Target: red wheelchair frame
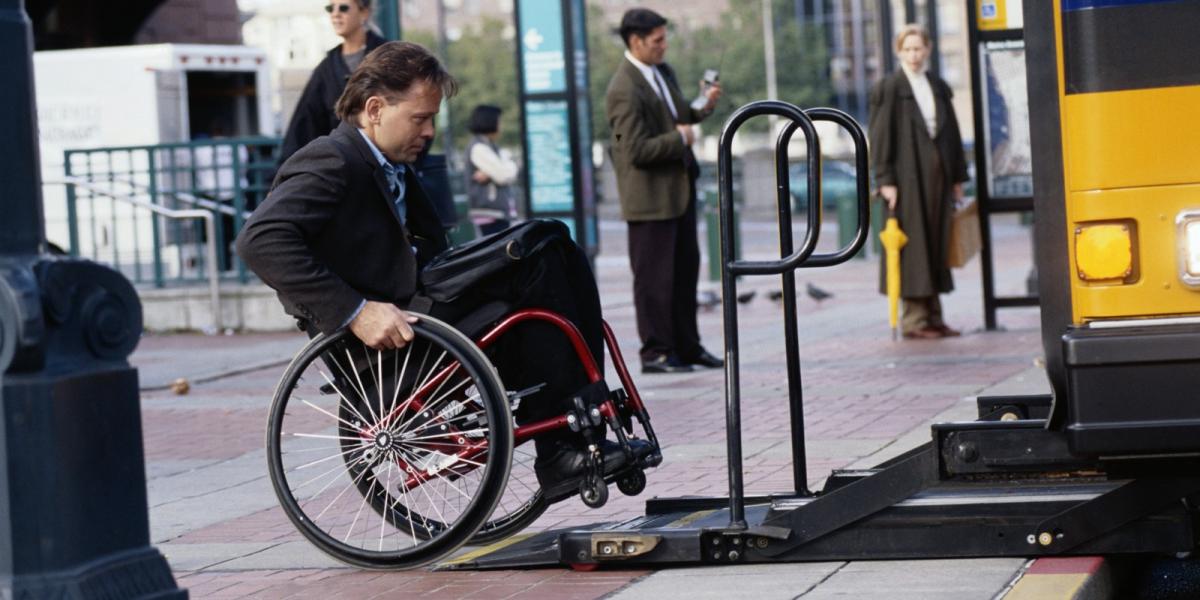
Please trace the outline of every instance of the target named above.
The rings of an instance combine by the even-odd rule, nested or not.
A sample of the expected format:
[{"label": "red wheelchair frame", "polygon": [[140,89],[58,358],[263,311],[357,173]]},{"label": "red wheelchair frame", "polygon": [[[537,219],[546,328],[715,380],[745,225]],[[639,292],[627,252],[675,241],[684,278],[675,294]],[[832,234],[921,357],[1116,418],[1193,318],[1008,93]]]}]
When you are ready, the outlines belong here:
[{"label": "red wheelchair frame", "polygon": [[[605,343],[626,396],[608,397],[596,407],[617,435],[619,443],[627,447],[627,434],[632,434],[631,417],[636,416],[644,427],[647,437],[655,451],[647,466],[655,466],[661,462],[657,439],[650,424],[649,414],[634,385],[610,326],[603,321]],[[515,326],[525,321],[538,320],[553,324],[567,337],[581,362],[590,383],[598,383],[604,379],[581,333],[575,325],[558,314],[543,309],[523,309],[509,315],[475,342],[480,349],[486,349]],[[461,366],[456,363],[446,367],[372,427],[363,429],[359,434],[365,439],[373,439],[379,428],[384,427],[397,417],[406,413],[419,414],[423,407],[423,399],[436,392]],[[465,436],[455,436],[453,442],[428,442],[430,448],[457,458],[454,464],[478,465],[476,458],[486,450],[486,441],[471,444]],[[571,427],[571,414],[558,416],[514,427],[514,444],[518,446],[541,434]],[[435,476],[422,469],[415,469],[401,459],[399,466],[408,476],[402,485],[404,489],[413,489]],[[434,435],[430,439],[448,437],[445,435]]]},{"label": "red wheelchair frame", "polygon": [[[662,455],[645,406],[633,382],[610,326],[602,322],[604,340],[621,386],[609,391],[596,361],[578,328],[566,318],[545,309],[522,309],[504,317],[474,341],[433,317],[422,317],[414,327],[430,349],[440,345],[441,354],[426,371],[423,360],[414,373],[411,391],[404,391],[404,374],[400,372],[387,407],[383,354],[376,369],[369,348],[365,370],[351,355],[353,347],[342,344],[352,335],[344,331],[314,338],[291,363],[277,388],[268,423],[268,464],[273,485],[287,516],[309,540],[338,560],[371,568],[408,568],[438,559],[464,542],[482,543],[510,535],[536,518],[546,506],[574,494],[559,488],[548,494],[523,484],[516,513],[500,513],[496,503],[506,492],[505,480],[516,464],[509,457],[515,448],[543,434],[569,429],[583,436],[590,450],[576,490],[585,504],[597,508],[608,499],[607,485],[614,482],[627,495],[639,494],[646,485],[645,469],[661,464]],[[517,425],[505,416],[516,397],[505,389],[483,351],[516,326],[529,321],[549,322],[567,337],[589,381],[566,414]],[[438,513],[412,512],[413,494],[423,494],[432,504],[445,488],[477,480],[475,491],[465,495],[468,503],[453,523]],[[308,509],[335,480],[330,479],[313,494],[307,484],[337,472],[333,468],[311,479],[304,468],[341,457],[349,484],[318,513]],[[380,551],[349,540],[367,505],[379,518]],[[322,448],[296,448],[297,438],[310,441],[333,440],[329,457],[289,467],[289,456]],[[612,429],[627,460],[605,470],[601,423]],[[413,535],[412,547],[383,552],[382,544],[387,523],[402,534]],[[362,500],[345,511],[346,521],[332,521],[331,507],[355,487]],[[312,367],[319,373],[319,393],[301,382]],[[635,420],[640,423],[648,445],[633,446]],[[324,419],[326,424],[304,422],[304,417]],[[313,403],[334,403],[328,411]],[[336,425],[335,435],[321,428]]]}]

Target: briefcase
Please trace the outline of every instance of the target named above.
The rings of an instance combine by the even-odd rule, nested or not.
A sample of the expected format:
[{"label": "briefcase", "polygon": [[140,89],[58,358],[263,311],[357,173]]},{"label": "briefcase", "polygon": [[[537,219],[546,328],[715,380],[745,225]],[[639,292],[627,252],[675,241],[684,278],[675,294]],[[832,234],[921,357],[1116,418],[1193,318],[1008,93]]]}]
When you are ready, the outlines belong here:
[{"label": "briefcase", "polygon": [[960,268],[964,266],[981,250],[981,238],[978,205],[975,200],[971,200],[955,210],[946,254],[947,266],[953,268]]}]

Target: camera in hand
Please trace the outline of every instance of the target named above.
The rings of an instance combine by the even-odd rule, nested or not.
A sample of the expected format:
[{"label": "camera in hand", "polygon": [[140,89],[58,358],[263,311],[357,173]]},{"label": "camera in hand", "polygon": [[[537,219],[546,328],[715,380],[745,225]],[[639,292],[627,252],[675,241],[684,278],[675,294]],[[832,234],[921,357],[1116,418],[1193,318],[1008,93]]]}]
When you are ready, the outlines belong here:
[{"label": "camera in hand", "polygon": [[706,94],[711,87],[719,81],[719,72],[715,69],[706,69],[702,81],[702,88],[700,93],[691,103],[691,107],[695,110],[703,110],[708,103],[708,99]]}]

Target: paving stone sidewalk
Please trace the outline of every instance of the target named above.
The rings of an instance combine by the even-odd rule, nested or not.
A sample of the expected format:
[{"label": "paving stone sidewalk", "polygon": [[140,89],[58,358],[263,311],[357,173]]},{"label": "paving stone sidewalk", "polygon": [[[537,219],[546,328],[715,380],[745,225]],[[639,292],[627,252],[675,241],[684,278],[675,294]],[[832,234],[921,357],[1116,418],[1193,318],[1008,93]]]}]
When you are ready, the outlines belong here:
[{"label": "paving stone sidewalk", "polygon": [[[348,568],[324,556],[305,541],[279,509],[267,477],[263,438],[269,401],[285,360],[305,342],[301,333],[204,337],[197,335],[146,336],[132,360],[142,372],[142,403],[153,543],[169,558],[179,582],[196,598],[595,598],[686,598],[993,598],[1006,587],[1025,562],[1018,559],[831,563],[680,569],[657,572],[608,570],[584,573],[558,569],[472,573],[372,572]],[[886,322],[886,301],[877,292],[878,260],[855,260],[835,268],[798,273],[809,485],[817,486],[830,469],[872,464],[927,440],[931,421],[973,418],[973,397],[984,393],[1041,391],[1045,386],[1033,361],[1041,353],[1037,309],[1014,309],[1000,313],[1004,331],[984,333],[978,259],[956,274],[958,290],[945,298],[946,321],[965,331],[961,339],[892,342]],[[645,499],[656,496],[727,493],[721,370],[675,375],[642,376],[634,374],[664,445],[665,463],[649,475],[649,487],[640,498],[614,495],[602,510],[588,510],[576,498],[554,506],[529,530],[622,519],[643,512]],[[781,492],[793,487],[780,304],[768,298],[780,286],[776,278],[745,278],[741,289],[757,291],[753,299],[739,308],[746,493]],[[597,268],[606,315],[626,355],[636,361],[637,340],[622,222],[604,220]],[[997,281],[1002,295],[1020,294],[1030,259],[1028,229],[1002,218],[996,227]],[[775,250],[773,224],[749,221],[742,226],[746,256],[767,259]],[[705,345],[716,354],[721,350],[722,317],[718,308],[699,316]],[[191,393],[181,396],[161,387],[180,376],[192,380]],[[811,282],[834,295],[821,303],[804,296],[804,285]],[[828,229],[822,246],[826,251],[837,230]]]}]

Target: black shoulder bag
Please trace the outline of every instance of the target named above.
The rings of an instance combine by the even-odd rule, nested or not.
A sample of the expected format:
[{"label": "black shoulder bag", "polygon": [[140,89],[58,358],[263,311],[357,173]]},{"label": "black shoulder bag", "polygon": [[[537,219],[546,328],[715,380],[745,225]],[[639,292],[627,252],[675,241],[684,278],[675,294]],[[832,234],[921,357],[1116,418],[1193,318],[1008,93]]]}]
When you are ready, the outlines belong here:
[{"label": "black shoulder bag", "polygon": [[454,300],[487,277],[498,273],[534,256],[548,244],[555,241],[570,241],[569,229],[562,222],[551,219],[533,219],[462,245],[448,249],[434,257],[422,270],[419,278],[422,294],[437,302],[448,302]]}]

